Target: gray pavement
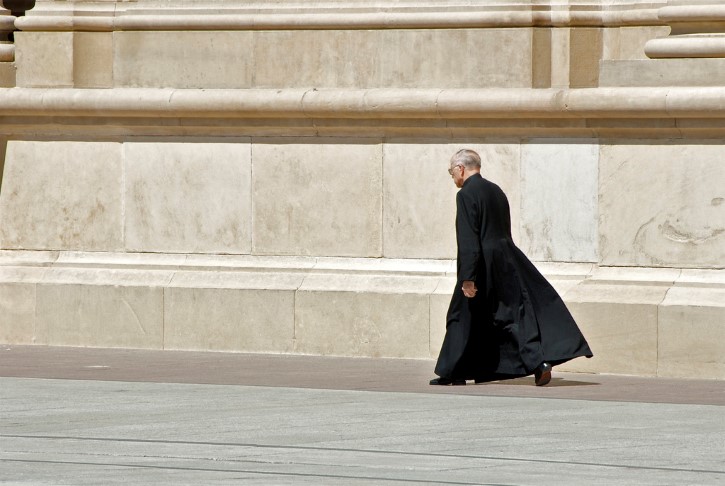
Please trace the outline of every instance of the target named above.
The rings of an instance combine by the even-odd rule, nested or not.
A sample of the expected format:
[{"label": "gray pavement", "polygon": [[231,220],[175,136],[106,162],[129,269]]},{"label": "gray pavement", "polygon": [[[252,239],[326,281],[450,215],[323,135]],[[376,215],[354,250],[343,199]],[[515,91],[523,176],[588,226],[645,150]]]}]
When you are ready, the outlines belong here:
[{"label": "gray pavement", "polygon": [[377,485],[399,484],[608,485],[725,485],[725,382],[677,380],[555,373],[551,387],[534,387],[530,378],[462,387],[429,387],[433,361],[366,359],[5,346],[0,348],[0,484],[254,484]]}]

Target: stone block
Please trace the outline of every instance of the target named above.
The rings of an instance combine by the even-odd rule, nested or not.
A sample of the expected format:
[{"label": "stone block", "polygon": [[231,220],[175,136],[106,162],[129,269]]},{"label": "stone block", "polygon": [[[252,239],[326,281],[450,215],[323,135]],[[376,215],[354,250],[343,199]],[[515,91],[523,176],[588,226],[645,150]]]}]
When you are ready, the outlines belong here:
[{"label": "stone block", "polygon": [[403,88],[530,87],[532,82],[531,43],[532,29],[393,29],[229,31],[202,32],[186,31],[150,32],[114,32],[114,65],[115,87],[236,88],[290,88],[294,87],[347,88],[399,87]]},{"label": "stone block", "polygon": [[47,329],[47,344],[63,346],[115,347],[161,349],[163,345],[163,287],[105,285],[88,285],[58,282],[51,284],[37,284],[37,325],[39,329]]},{"label": "stone block", "polygon": [[314,30],[296,31],[255,32],[253,54],[255,59],[275,59],[286,68],[282,72],[274,63],[264,62],[255,63],[255,87],[273,88],[309,86],[318,88],[345,87],[380,87],[383,74],[380,69],[382,51],[372,55],[379,45],[378,33],[371,31],[337,31],[333,30],[319,31]]},{"label": "stone block", "polygon": [[[645,53],[645,45],[649,40],[669,35],[669,26],[621,26],[623,27],[604,28],[602,35],[602,60],[606,61],[611,60],[644,60],[648,59]],[[601,85],[601,77],[603,71],[600,75],[600,87]]]},{"label": "stone block", "polygon": [[624,26],[619,28],[620,32],[619,59],[629,59],[633,60],[640,59],[647,59],[645,52],[645,44],[650,40],[669,35],[670,31],[670,26],[648,26],[626,27]]},{"label": "stone block", "polygon": [[611,265],[715,268],[725,260],[725,184],[725,166],[721,163],[725,153],[723,145],[693,142],[688,144],[665,143],[658,141],[643,142],[642,144],[614,144],[601,146],[599,182],[600,238],[599,244],[601,264]]},{"label": "stone block", "polygon": [[164,348],[169,349],[284,353],[293,351],[295,304],[294,290],[280,290],[217,288],[173,288],[166,289],[164,321]]},{"label": "stone block", "polygon": [[456,208],[455,200],[457,189],[447,171],[450,158],[457,149],[449,144],[426,145],[385,143],[383,150],[383,226],[384,256],[388,258],[456,258],[455,220]]},{"label": "stone block", "polygon": [[[446,29],[430,30],[408,29],[381,29],[377,30],[309,30],[256,32],[254,42],[255,72],[254,82],[256,87],[274,88],[303,86],[353,88],[396,87],[405,88],[526,87],[531,87],[531,29]],[[277,63],[268,63],[267,59],[278,59],[278,64],[286,67],[283,72],[276,67]]]},{"label": "stone block", "polygon": [[600,87],[668,87],[672,86],[715,87],[725,85],[725,59],[658,59],[636,60],[621,60],[603,61],[601,66]]},{"label": "stone block", "polygon": [[596,262],[598,257],[597,250],[598,226],[598,144],[593,143],[559,140],[539,143],[535,141],[522,145],[521,166],[521,249],[532,259],[542,261],[580,262]]},{"label": "stone block", "polygon": [[165,292],[164,333],[164,348],[171,349],[285,353],[293,351],[294,325],[294,294],[304,278],[304,273],[283,271],[272,273],[259,271],[243,272],[219,269],[212,271],[176,271]]},{"label": "stone block", "polygon": [[107,32],[75,32],[73,44],[74,53],[73,74],[75,88],[113,88],[113,33]]},{"label": "stone block", "polygon": [[47,336],[35,327],[35,284],[4,282],[0,282],[0,343],[13,344],[46,344]]},{"label": "stone block", "polygon": [[587,281],[568,291],[565,296],[566,304],[591,347],[594,354],[593,359],[577,359],[556,368],[563,371],[630,374],[644,376],[656,376],[658,363],[658,306],[662,301],[669,287],[665,285],[599,282]]},{"label": "stone block", "polygon": [[547,88],[551,87],[552,75],[552,29],[548,28],[534,28],[532,34],[532,88]]},{"label": "stone block", "polygon": [[122,249],[121,194],[122,169],[121,164],[121,144],[108,142],[54,142],[12,141],[8,143],[0,203],[0,248],[10,249],[112,251]]},{"label": "stone block", "polygon": [[568,88],[570,81],[570,57],[571,51],[570,47],[571,33],[569,28],[557,28],[551,30],[551,88]]},{"label": "stone block", "polygon": [[[246,31],[180,31],[158,32],[127,31],[114,33],[114,54],[113,63],[114,85],[118,87],[162,87],[185,88],[252,88],[254,74],[252,32]],[[268,58],[260,61],[267,64]]]},{"label": "stone block", "polygon": [[371,55],[382,54],[383,87],[456,88],[513,87],[527,88],[532,86],[532,65],[531,46],[533,29],[500,28],[494,29],[381,30],[377,32],[380,40],[372,45]]},{"label": "stone block", "polygon": [[402,143],[385,143],[383,151],[384,256],[391,258],[456,258],[455,222],[456,207],[455,198],[458,190],[447,172],[452,155],[462,148],[469,148],[478,152],[482,159],[482,173],[484,177],[500,185],[507,194],[511,208],[513,237],[517,240],[520,202],[519,177],[519,144],[466,144],[456,143],[422,144]]},{"label": "stone block", "polygon": [[254,144],[252,149],[253,177],[253,254],[382,257],[382,149],[379,143],[357,143],[343,140],[329,141],[323,139],[316,143],[309,143],[280,140]]},{"label": "stone block", "polygon": [[412,277],[406,278],[342,275],[309,275],[296,295],[295,352],[306,354],[379,357],[416,358],[428,358],[430,354],[429,295],[437,285],[437,278]]},{"label": "stone block", "polygon": [[15,48],[16,82],[18,87],[73,87],[73,62],[74,32],[15,32]]},{"label": "stone block", "polygon": [[250,146],[246,143],[124,143],[125,169],[125,217],[126,249],[132,251],[207,253],[249,253],[251,249],[251,173]]},{"label": "stone block", "polygon": [[666,298],[659,308],[659,335],[658,375],[672,378],[725,379],[725,286],[711,287],[674,286],[668,293]]},{"label": "stone block", "polygon": [[569,68],[570,87],[574,88],[597,87],[599,78],[599,63],[602,56],[602,28],[577,27],[570,29],[570,57]]},{"label": "stone block", "polygon": [[6,62],[0,62],[0,88],[11,88],[16,86],[16,69],[14,63]]}]

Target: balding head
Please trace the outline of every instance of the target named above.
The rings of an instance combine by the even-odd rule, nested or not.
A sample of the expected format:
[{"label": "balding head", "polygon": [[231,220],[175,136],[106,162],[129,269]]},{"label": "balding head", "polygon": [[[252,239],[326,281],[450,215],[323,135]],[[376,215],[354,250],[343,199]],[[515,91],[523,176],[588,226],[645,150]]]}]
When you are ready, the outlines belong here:
[{"label": "balding head", "polygon": [[480,173],[481,165],[481,161],[480,157],[475,151],[467,149],[462,149],[455,153],[451,159],[450,163],[450,167],[448,171],[451,175],[456,186],[460,188],[462,187],[464,182],[472,175]]},{"label": "balding head", "polygon": [[472,150],[468,149],[461,149],[452,156],[451,161],[451,166],[453,167],[459,164],[463,165],[467,170],[476,171],[480,171],[481,167],[481,159],[478,153]]}]

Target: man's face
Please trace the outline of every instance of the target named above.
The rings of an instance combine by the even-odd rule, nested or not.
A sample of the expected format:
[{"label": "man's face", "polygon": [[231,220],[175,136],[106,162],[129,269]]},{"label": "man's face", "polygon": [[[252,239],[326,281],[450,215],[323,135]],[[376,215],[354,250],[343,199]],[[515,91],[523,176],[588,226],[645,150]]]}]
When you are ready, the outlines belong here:
[{"label": "man's face", "polygon": [[449,173],[453,179],[453,181],[458,188],[462,187],[464,180],[463,175],[465,170],[463,165],[454,160],[452,160],[450,164]]}]

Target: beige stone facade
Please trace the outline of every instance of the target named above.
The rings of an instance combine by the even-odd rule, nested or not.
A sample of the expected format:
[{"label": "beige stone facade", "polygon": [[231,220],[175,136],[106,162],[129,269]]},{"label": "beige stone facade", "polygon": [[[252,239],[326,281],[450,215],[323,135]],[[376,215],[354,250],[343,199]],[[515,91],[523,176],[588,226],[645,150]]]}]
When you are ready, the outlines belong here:
[{"label": "beige stone facade", "polygon": [[571,371],[725,379],[725,82],[725,51],[719,45],[725,13],[715,2],[619,1],[325,1],[40,1],[23,15],[0,9],[0,33],[14,31],[12,40],[0,41],[0,339],[1,343],[424,358],[436,357],[443,336],[448,301],[455,282],[454,187],[446,171],[449,155],[465,146],[483,155],[483,172],[505,190],[511,201],[514,239],[558,289],[590,342],[596,357],[562,366]]}]

